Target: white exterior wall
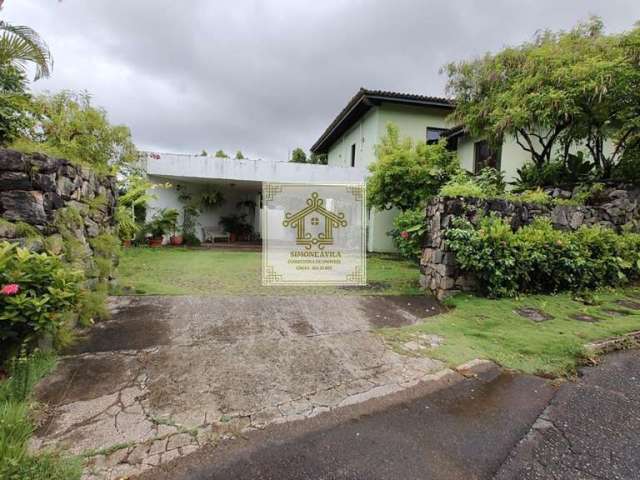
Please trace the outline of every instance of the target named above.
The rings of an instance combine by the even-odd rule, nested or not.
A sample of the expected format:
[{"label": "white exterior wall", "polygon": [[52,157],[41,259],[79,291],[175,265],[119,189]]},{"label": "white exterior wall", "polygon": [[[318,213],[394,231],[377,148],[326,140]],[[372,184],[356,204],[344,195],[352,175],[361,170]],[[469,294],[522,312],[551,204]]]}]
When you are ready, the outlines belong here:
[{"label": "white exterior wall", "polygon": [[[221,217],[236,214],[247,214],[246,221],[253,226],[255,232],[260,232],[259,210],[260,204],[260,191],[257,186],[252,189],[244,187],[232,187],[228,185],[197,183],[164,178],[148,174],[148,179],[159,187],[153,189],[152,194],[156,197],[149,202],[146,215],[148,222],[158,210],[165,208],[176,208],[180,214],[178,225],[182,225],[182,211],[184,204],[178,197],[184,192],[192,193],[194,197],[210,188],[214,188],[222,192],[225,200],[223,204],[214,208],[205,208],[198,217],[197,221],[196,236],[203,241],[202,227],[211,227],[216,228],[222,233],[222,229],[218,223]],[[256,204],[256,211],[252,213],[247,209],[239,210],[236,206],[238,202],[244,200],[253,200]],[[176,189],[179,184],[181,190]]]}]

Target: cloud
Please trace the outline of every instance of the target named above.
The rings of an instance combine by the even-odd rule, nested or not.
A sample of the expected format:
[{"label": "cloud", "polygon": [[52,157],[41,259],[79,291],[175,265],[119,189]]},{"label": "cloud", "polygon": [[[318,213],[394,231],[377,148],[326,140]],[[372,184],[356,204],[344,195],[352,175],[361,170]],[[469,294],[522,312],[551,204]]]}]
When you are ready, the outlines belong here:
[{"label": "cloud", "polygon": [[8,21],[34,27],[49,44],[56,61],[52,78],[34,83],[34,90],[86,89],[94,95],[95,102],[108,110],[112,121],[129,125],[140,148],[162,151],[199,152],[203,147],[212,152],[220,148],[230,152],[240,149],[251,157],[284,160],[295,146],[309,147],[359,87],[442,95],[445,81],[438,71],[445,62],[467,58],[530,39],[538,28],[567,29],[591,13],[601,15],[609,31],[627,30],[640,16],[640,4],[634,0],[593,0],[453,1],[397,0],[390,2],[355,0],[296,1],[290,0],[259,1],[193,0],[181,2],[165,0],[6,0],[2,15]]}]

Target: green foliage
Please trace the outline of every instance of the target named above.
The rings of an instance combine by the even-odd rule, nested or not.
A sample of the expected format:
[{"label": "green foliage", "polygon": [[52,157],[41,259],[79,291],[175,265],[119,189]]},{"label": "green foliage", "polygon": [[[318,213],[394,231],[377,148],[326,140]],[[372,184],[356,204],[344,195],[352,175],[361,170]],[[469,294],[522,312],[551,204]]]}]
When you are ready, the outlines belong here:
[{"label": "green foliage", "polygon": [[25,152],[41,152],[64,158],[77,163],[91,166],[96,171],[103,173],[113,173],[121,167],[132,163],[137,160],[137,152],[131,138],[131,134],[127,126],[119,125],[111,125],[104,110],[91,104],[90,94],[65,91],[54,95],[41,95],[34,100],[34,111],[38,120],[33,127],[26,133],[24,138],[14,143],[12,147]]},{"label": "green foliage", "polygon": [[305,152],[302,148],[298,147],[292,151],[290,162],[295,163],[307,163],[307,156]]},{"label": "green foliage", "polygon": [[213,188],[208,189],[200,194],[200,206],[202,207],[215,208],[224,204],[225,200],[224,196],[221,191]]},{"label": "green foliage", "polygon": [[241,151],[239,150],[238,150],[235,155],[234,158],[238,160],[240,160],[245,159],[245,157]]},{"label": "green foliage", "polygon": [[12,25],[4,21],[0,21],[0,66],[11,66],[24,73],[26,69],[26,64],[33,64],[36,68],[34,80],[49,76],[53,61],[47,45],[38,34],[36,31],[26,26]]},{"label": "green foliage", "polygon": [[418,209],[404,211],[394,218],[394,227],[389,233],[402,256],[417,263],[422,253],[422,248],[424,240],[424,234],[427,230],[426,215],[426,208],[416,208]]},{"label": "green foliage", "polygon": [[27,91],[27,86],[26,79],[23,72],[11,65],[0,65],[0,145],[4,146],[12,142],[22,134],[23,132],[31,127],[33,123],[31,112],[33,108],[31,96]]},{"label": "green foliage", "polygon": [[[608,178],[626,147],[637,143],[640,136],[639,110],[640,100],[640,71],[638,67],[640,56],[640,27],[617,35],[604,35],[602,20],[593,16],[588,22],[578,24],[573,30],[559,32],[543,31],[537,34],[533,41],[470,61],[449,64],[446,69],[449,76],[448,91],[456,100],[456,109],[452,117],[455,122],[464,124],[472,136],[487,137],[491,143],[499,144],[505,136],[512,135],[523,149],[529,153],[534,164],[539,168],[550,162],[559,151],[562,163],[567,165],[571,145],[586,147],[600,177]],[[614,141],[615,147],[610,153],[604,147],[604,142],[608,137]],[[573,173],[585,174],[581,168]],[[539,185],[528,183],[525,188]]]},{"label": "green foliage", "polygon": [[554,199],[549,195],[539,188],[537,189],[524,191],[518,194],[510,193],[504,196],[507,200],[515,202],[528,203],[540,205],[551,205],[555,203]]},{"label": "green foliage", "polygon": [[613,178],[617,180],[631,183],[636,185],[640,185],[640,144],[638,144],[633,147],[626,150],[620,162],[616,167],[613,173]]},{"label": "green foliage", "polygon": [[25,340],[30,341],[36,340],[46,334],[56,335],[65,325],[65,312],[73,311],[77,303],[82,275],[69,269],[59,258],[45,253],[34,253],[4,241],[0,246],[0,286],[16,284],[20,287],[18,293],[13,295],[0,295],[0,344],[4,346],[20,343]]},{"label": "green foliage", "polygon": [[541,187],[571,186],[581,182],[590,182],[594,177],[594,164],[585,159],[582,151],[577,154],[568,154],[566,160],[559,159],[540,165],[529,163],[517,170],[518,177],[514,183],[516,191],[521,190],[534,189]]},{"label": "green foliage", "polygon": [[392,124],[388,124],[385,136],[381,139],[381,143],[375,147],[377,159],[369,168],[372,174],[368,181],[367,188],[368,201],[370,205],[379,209],[387,209],[394,207],[403,211],[413,209],[427,201],[431,197],[437,194],[442,186],[454,176],[459,170],[458,162],[454,153],[448,151],[444,142],[428,145],[424,142],[414,143],[410,138],[400,139],[398,127]]},{"label": "green foliage", "polygon": [[79,323],[84,326],[88,326],[99,320],[104,320],[109,318],[110,314],[106,305],[106,301],[108,294],[108,285],[106,281],[99,281],[95,286],[93,290],[83,289],[80,293],[78,306],[77,310]]},{"label": "green foliage", "polygon": [[492,198],[500,197],[505,195],[505,184],[503,174],[490,166],[481,170],[479,174],[474,176],[467,172],[461,171],[455,175],[440,189],[439,196],[446,197]]},{"label": "green foliage", "polygon": [[465,219],[457,219],[453,228],[447,232],[447,245],[454,253],[458,263],[462,269],[475,275],[483,292],[491,297],[515,296],[521,293],[550,293],[566,290],[580,291],[605,286],[616,286],[640,275],[640,235],[627,233],[620,235],[609,229],[597,226],[582,227],[575,232],[566,232],[554,229],[548,219],[536,219],[533,223],[514,232],[509,224],[499,218],[491,216],[482,219],[479,228],[475,228]]},{"label": "green foliage", "polygon": [[38,381],[54,368],[55,360],[53,356],[36,351],[29,356],[22,352],[20,356],[7,363],[9,378],[0,383],[0,460],[0,478],[11,480],[79,480],[81,473],[81,465],[79,461],[50,453],[30,455],[28,451],[28,442],[34,430],[30,409],[32,389]]},{"label": "green foliage", "polygon": [[121,253],[120,241],[118,237],[107,232],[103,232],[89,241],[94,253],[93,261],[96,268],[96,276],[99,281],[106,280],[112,277],[119,257]]},{"label": "green foliage", "polygon": [[84,221],[80,212],[74,207],[66,207],[56,210],[54,216],[54,225],[60,233],[63,239],[64,247],[64,252],[63,257],[66,262],[71,265],[74,269],[84,271],[90,257],[90,252],[86,246],[78,239],[77,232],[83,231],[84,225]]},{"label": "green foliage", "polygon": [[132,240],[141,229],[141,225],[136,221],[135,216],[136,209],[146,209],[148,202],[154,199],[156,196],[149,192],[162,185],[154,184],[147,179],[145,175],[139,172],[134,172],[129,175],[123,176],[119,182],[119,196],[114,216],[116,221],[118,235],[122,241]]},{"label": "green foliage", "polygon": [[246,222],[247,214],[233,214],[226,216],[222,216],[219,221],[219,223],[223,228],[226,232],[235,234],[240,236],[249,235],[253,232],[253,227]]},{"label": "green foliage", "polygon": [[328,163],[328,156],[325,152],[325,154],[320,154],[314,153],[312,152],[309,157],[307,162],[311,164],[327,165]]},{"label": "green foliage", "polygon": [[215,157],[218,158],[229,158],[229,156],[222,150],[218,150],[217,152],[216,150]]},{"label": "green foliage", "polygon": [[150,222],[145,225],[144,230],[152,235],[152,238],[159,238],[168,233],[175,231],[179,215],[178,209],[170,208],[164,208],[157,211],[153,216]]}]

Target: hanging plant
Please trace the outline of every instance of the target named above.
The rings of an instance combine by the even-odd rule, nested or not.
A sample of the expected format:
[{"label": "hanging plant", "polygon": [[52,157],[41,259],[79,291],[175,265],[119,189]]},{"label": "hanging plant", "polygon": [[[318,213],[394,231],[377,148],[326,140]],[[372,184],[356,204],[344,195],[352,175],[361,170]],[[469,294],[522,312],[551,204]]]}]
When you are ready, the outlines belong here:
[{"label": "hanging plant", "polygon": [[219,190],[211,189],[202,193],[200,197],[200,202],[203,207],[215,208],[223,204],[225,200],[223,194]]}]

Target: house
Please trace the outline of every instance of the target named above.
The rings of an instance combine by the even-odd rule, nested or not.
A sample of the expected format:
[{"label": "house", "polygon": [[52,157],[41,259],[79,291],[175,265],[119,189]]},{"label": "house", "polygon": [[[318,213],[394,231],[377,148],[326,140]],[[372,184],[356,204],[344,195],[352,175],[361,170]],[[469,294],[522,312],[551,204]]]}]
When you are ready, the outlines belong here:
[{"label": "house", "polygon": [[[418,141],[437,142],[452,126],[447,123],[446,118],[453,110],[455,104],[452,100],[445,98],[366,89],[361,88],[330,124],[311,148],[312,153],[327,155],[329,166],[364,170],[368,175],[368,166],[375,161],[375,146],[384,134],[388,123],[393,123],[398,126],[400,135]],[[368,223],[368,251],[391,252],[397,251],[391,239],[387,234],[393,227],[393,220],[399,212],[395,210],[381,211],[370,209]]]},{"label": "house", "polygon": [[[200,227],[195,233],[202,239],[209,239],[222,232],[218,224],[221,217],[236,214],[243,215],[258,237],[260,232],[261,182],[319,182],[323,183],[362,182],[369,176],[368,166],[375,161],[375,148],[384,134],[388,123],[397,124],[401,136],[419,141],[436,142],[444,135],[457,151],[462,167],[471,172],[477,172],[488,165],[504,171],[507,183],[517,177],[517,170],[529,160],[529,156],[513,138],[506,138],[500,149],[492,149],[486,141],[469,136],[465,129],[450,124],[446,119],[455,107],[455,101],[445,98],[367,89],[361,88],[328,126],[311,148],[312,153],[327,155],[328,165],[320,165],[246,159],[242,160],[174,154],[155,154],[146,158],[146,170],[150,181],[160,184],[170,183],[172,187],[154,190],[158,198],[151,202],[149,216],[157,209],[171,207],[181,210],[186,198],[211,191],[220,193],[225,202],[213,208],[205,207],[199,218]],[[398,212],[394,210],[384,211],[369,209],[367,247],[372,252],[391,252],[396,250],[387,232],[393,228],[393,220]]]}]

